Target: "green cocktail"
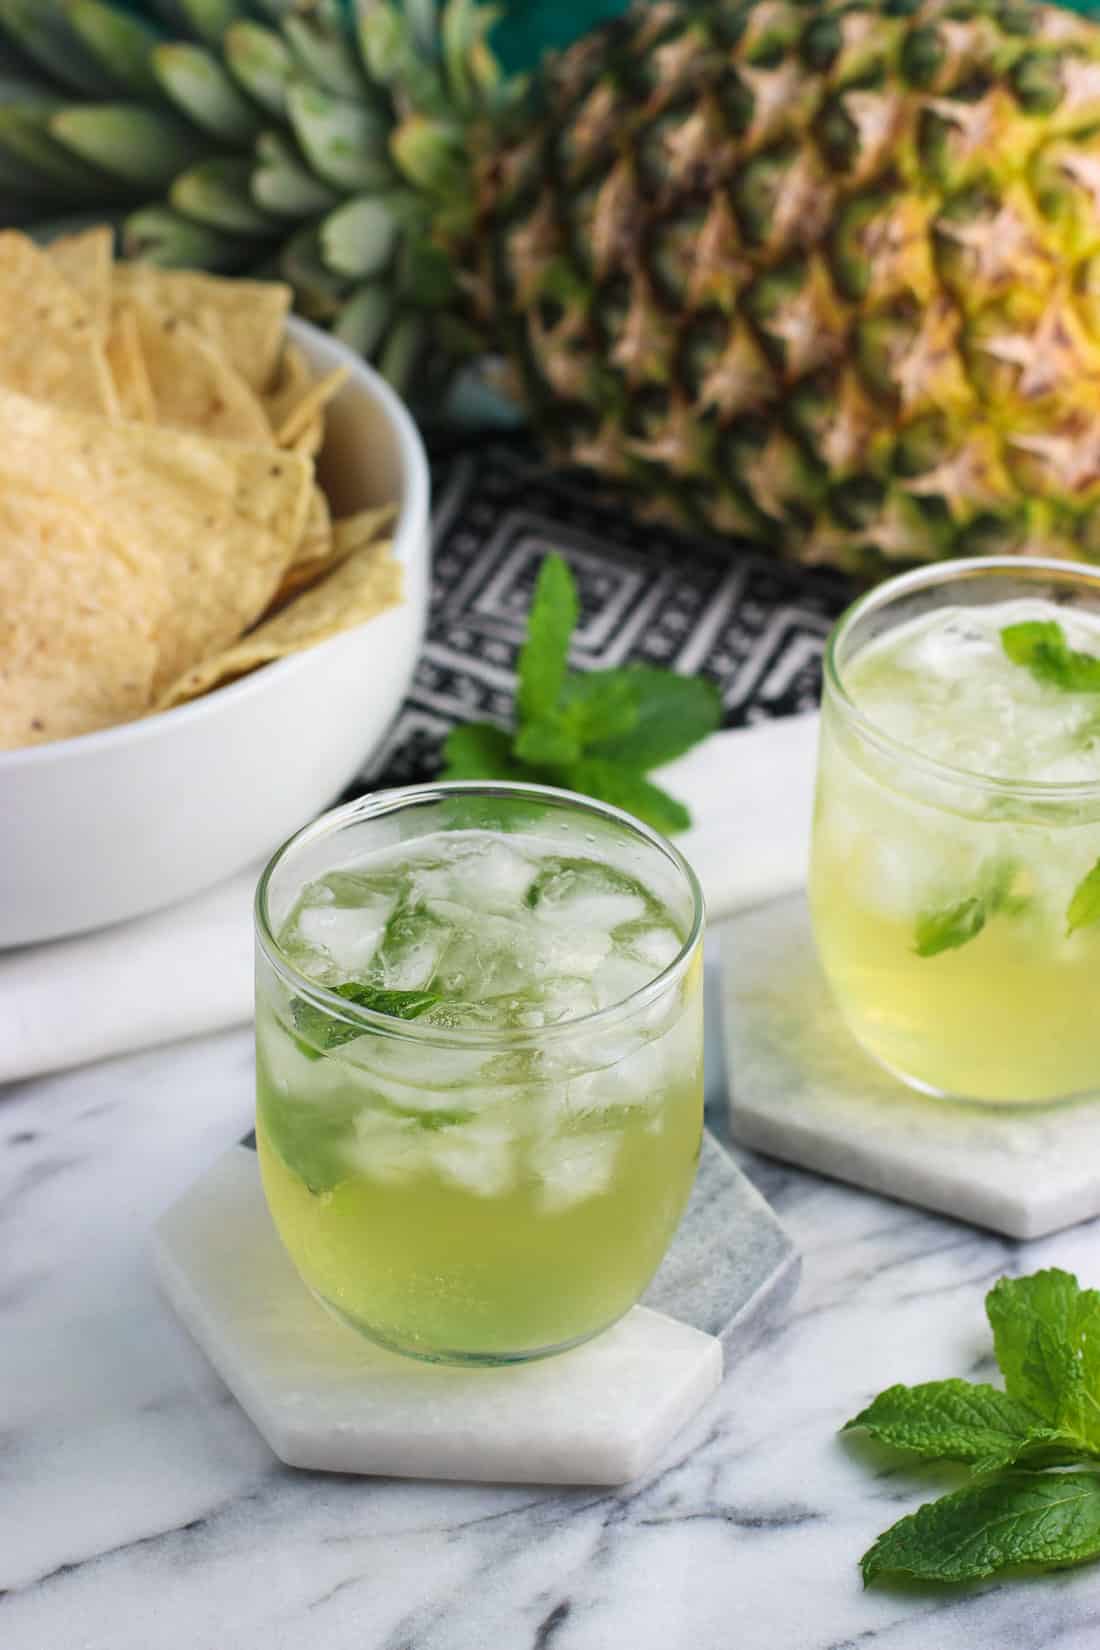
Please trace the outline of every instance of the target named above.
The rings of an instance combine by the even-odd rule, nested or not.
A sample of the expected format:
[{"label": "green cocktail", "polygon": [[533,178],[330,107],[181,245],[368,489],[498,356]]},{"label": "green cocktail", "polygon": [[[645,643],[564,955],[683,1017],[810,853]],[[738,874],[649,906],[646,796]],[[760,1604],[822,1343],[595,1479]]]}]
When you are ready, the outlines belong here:
[{"label": "green cocktail", "polygon": [[625,815],[539,788],[443,786],[384,795],[337,811],[293,840],[268,869],[258,899],[257,1136],[267,1202],[287,1250],[313,1292],[346,1322],[392,1348],[443,1361],[499,1362],[559,1351],[599,1331],[635,1304],[660,1262],[690,1192],[700,1142],[702,1103],[701,907],[695,879],[673,848]]},{"label": "green cocktail", "polygon": [[1100,967],[1100,577],[1094,569],[1021,560],[948,564],[903,576],[865,597],[840,622],[828,647],[810,889],[817,943],[829,981],[850,1027],[869,1052],[907,1082],[938,1095],[1001,1104],[1046,1102],[1100,1091],[1100,1045],[1096,1033],[1097,978]]}]

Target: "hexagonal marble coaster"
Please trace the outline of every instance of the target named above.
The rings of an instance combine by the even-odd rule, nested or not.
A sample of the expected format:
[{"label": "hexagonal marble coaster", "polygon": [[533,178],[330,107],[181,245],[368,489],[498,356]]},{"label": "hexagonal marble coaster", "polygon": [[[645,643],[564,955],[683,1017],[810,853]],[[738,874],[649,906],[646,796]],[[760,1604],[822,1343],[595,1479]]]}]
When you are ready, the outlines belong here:
[{"label": "hexagonal marble coaster", "polygon": [[840,1018],[818,963],[805,896],[798,894],[742,914],[724,923],[719,931],[732,1138],[783,1160],[1023,1239],[1039,1237],[1100,1214],[1100,1100],[999,1109],[935,1100],[914,1093],[879,1067],[856,1043]]},{"label": "hexagonal marble coaster", "polygon": [[643,1304],[589,1343],[554,1358],[497,1369],[456,1369],[424,1364],[374,1346],[330,1317],[302,1284],[277,1238],[264,1202],[255,1153],[242,1144],[227,1154],[161,1218],[155,1233],[155,1256],[162,1288],[179,1316],[277,1455],[292,1465],[344,1472],[508,1482],[617,1484],[639,1476],[719,1384],[726,1359],[742,1354],[796,1285],[799,1260],[775,1217],[717,1142],[707,1135],[690,1207]]}]

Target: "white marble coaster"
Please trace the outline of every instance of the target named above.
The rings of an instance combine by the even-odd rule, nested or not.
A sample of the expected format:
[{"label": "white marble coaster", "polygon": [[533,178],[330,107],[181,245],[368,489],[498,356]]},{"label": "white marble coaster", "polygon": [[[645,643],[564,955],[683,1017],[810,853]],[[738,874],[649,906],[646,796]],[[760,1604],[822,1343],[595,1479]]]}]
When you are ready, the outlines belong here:
[{"label": "white marble coaster", "polygon": [[[743,1351],[794,1286],[799,1268],[792,1244],[770,1211],[722,1148],[708,1136],[690,1208],[643,1305],[598,1338],[560,1357],[501,1369],[454,1369],[428,1365],[384,1351],[337,1323],[313,1300],[287,1259],[266,1211],[254,1152],[241,1145],[222,1158],[157,1224],[154,1250],[163,1290],[182,1320],[279,1458],[293,1465],[345,1472],[509,1482],[617,1484],[639,1476],[722,1381],[724,1331],[728,1357]],[[679,1304],[701,1327],[654,1310]]]},{"label": "white marble coaster", "polygon": [[853,1040],[835,1007],[816,956],[805,895],[798,894],[742,914],[724,923],[719,930],[731,1131],[735,1140],[778,1158],[1020,1238],[1036,1238],[1100,1214],[1100,1101],[1001,1110],[942,1102],[916,1095],[883,1071]]}]

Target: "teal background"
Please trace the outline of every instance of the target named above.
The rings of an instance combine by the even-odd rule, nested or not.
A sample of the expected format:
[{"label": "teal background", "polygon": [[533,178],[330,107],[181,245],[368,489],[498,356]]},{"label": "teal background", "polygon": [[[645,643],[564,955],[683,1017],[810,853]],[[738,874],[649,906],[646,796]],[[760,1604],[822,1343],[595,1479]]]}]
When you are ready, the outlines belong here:
[{"label": "teal background", "polygon": [[[628,10],[629,0],[574,0],[569,4],[554,4],[552,0],[504,0],[502,8],[505,14],[494,30],[491,38],[493,47],[507,70],[518,71],[534,67],[546,49],[562,49],[597,25]],[[1093,1],[1100,9],[1100,0]]]}]

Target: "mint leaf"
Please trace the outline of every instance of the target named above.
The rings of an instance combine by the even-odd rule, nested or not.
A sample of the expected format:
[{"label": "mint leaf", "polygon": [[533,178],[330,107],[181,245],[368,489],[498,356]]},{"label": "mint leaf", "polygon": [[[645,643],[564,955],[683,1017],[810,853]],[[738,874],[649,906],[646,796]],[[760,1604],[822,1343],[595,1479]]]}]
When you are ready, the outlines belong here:
[{"label": "mint leaf", "polygon": [[1000,632],[1003,649],[1012,662],[1028,669],[1037,680],[1053,685],[1065,691],[1100,693],[1100,658],[1070,648],[1061,625],[1054,621],[1030,621],[1006,627]]},{"label": "mint leaf", "polygon": [[[721,702],[713,684],[641,665],[589,673],[567,671],[569,640],[579,609],[574,582],[565,560],[551,554],[540,568],[528,623],[528,636],[519,656],[516,708],[518,726],[514,736],[486,722],[455,729],[445,743],[444,779],[497,779],[555,783],[612,803],[634,813],[661,831],[676,832],[691,824],[687,808],[644,777],[646,770],[677,757],[719,726]],[[470,799],[456,799],[455,805],[465,809]]]},{"label": "mint leaf", "polygon": [[524,775],[512,757],[512,742],[510,734],[492,724],[477,722],[455,727],[448,735],[444,745],[445,764],[442,777],[448,780],[481,779],[522,779]]},{"label": "mint leaf", "polygon": [[721,700],[716,686],[708,680],[641,666],[629,666],[618,672],[605,673],[623,679],[633,695],[637,715],[631,727],[605,735],[599,743],[592,744],[590,754],[603,757],[644,772],[677,758],[718,728],[721,720]]},{"label": "mint leaf", "polygon": [[993,1331],[995,1351],[1009,1394],[1035,1411],[1045,1423],[1076,1437],[1083,1453],[1100,1453],[1100,1292],[1080,1289],[1075,1277],[1058,1269],[1048,1269],[1020,1279],[1001,1279],[986,1297],[986,1310]]},{"label": "mint leaf", "polygon": [[[291,1014],[300,1037],[299,1048],[312,1058],[344,1044],[362,1034],[362,1028],[334,1019],[328,1012],[305,999],[295,997],[291,1004]],[[386,989],[357,982],[348,982],[332,988],[336,994],[350,1002],[378,1013],[406,1020],[415,1018],[440,1001],[439,996],[428,992]]]},{"label": "mint leaf", "polygon": [[985,1577],[1007,1566],[1024,1564],[1065,1565],[1100,1555],[1100,1473],[1041,1473],[1013,1470],[928,1503],[886,1530],[863,1556],[861,1565],[865,1586],[883,1574],[904,1574],[923,1579],[954,1582]]},{"label": "mint leaf", "polygon": [[1025,890],[1031,886],[1031,879],[1028,873],[1010,859],[1002,859],[994,862],[985,879],[988,914],[1015,917],[1027,910],[1032,903],[1033,895]]},{"label": "mint leaf", "polygon": [[877,1396],[872,1403],[841,1430],[865,1430],[879,1441],[933,1459],[947,1459],[970,1464],[977,1473],[1013,1464],[1023,1453],[1064,1443],[1063,1435],[1045,1425],[1033,1410],[995,1387],[950,1378],[914,1386],[895,1385]]},{"label": "mint leaf", "polygon": [[987,917],[986,900],[975,896],[948,907],[920,915],[916,924],[914,949],[919,957],[932,957],[951,949],[957,949],[975,938],[984,928]]},{"label": "mint leaf", "polygon": [[561,694],[560,716],[563,723],[576,737],[582,748],[616,738],[632,730],[639,718],[638,698],[631,671],[626,669],[570,673],[566,678]]},{"label": "mint leaf", "polygon": [[640,774],[620,767],[617,763],[596,758],[586,758],[566,770],[563,780],[569,787],[626,810],[665,834],[671,834],[690,827],[690,814],[683,804]]},{"label": "mint leaf", "polygon": [[577,761],[581,754],[581,745],[576,736],[559,724],[552,722],[534,722],[522,728],[516,738],[513,747],[516,757],[526,764],[537,767],[565,767]]},{"label": "mint leaf", "polygon": [[1067,909],[1067,934],[1071,934],[1080,928],[1090,926],[1100,921],[1100,859],[1077,885]]},{"label": "mint leaf", "polygon": [[527,639],[518,659],[517,713],[521,724],[553,719],[565,677],[570,637],[579,613],[579,605],[573,579],[567,564],[560,555],[552,554],[542,562],[528,619]]}]

